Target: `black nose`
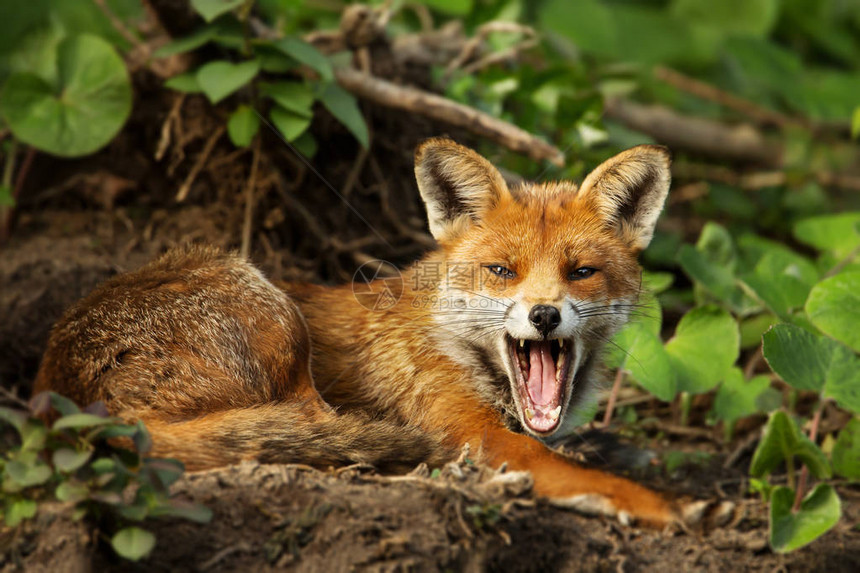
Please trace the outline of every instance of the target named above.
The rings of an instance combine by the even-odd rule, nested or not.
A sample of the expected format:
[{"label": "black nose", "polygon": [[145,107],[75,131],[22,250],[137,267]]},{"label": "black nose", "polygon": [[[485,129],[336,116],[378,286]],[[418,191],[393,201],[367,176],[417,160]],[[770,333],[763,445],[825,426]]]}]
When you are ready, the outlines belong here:
[{"label": "black nose", "polygon": [[558,326],[561,320],[560,312],[556,307],[547,305],[536,305],[531,310],[529,314],[529,320],[543,336],[547,336],[552,330]]}]

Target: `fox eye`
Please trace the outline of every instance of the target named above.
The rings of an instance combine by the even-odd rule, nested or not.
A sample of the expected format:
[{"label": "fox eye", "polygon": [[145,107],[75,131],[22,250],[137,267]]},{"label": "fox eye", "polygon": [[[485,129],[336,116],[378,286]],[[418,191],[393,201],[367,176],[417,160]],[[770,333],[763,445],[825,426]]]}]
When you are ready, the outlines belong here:
[{"label": "fox eye", "polygon": [[487,265],[486,268],[492,273],[502,278],[507,279],[511,279],[515,278],[516,274],[515,272],[507,268],[500,265]]},{"label": "fox eye", "polygon": [[598,269],[590,267],[580,267],[571,272],[568,276],[569,280],[578,280],[585,279],[590,277],[596,273]]}]

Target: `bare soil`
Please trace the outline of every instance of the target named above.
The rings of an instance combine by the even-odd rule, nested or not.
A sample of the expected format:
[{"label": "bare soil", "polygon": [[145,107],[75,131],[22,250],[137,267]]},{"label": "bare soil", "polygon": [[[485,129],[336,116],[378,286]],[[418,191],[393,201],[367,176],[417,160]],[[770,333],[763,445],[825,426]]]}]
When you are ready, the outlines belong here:
[{"label": "bare soil", "polygon": [[[636,408],[654,423],[623,426],[624,440],[605,434],[588,436],[588,444],[601,444],[588,460],[672,494],[735,501],[739,508],[732,522],[711,531],[647,531],[565,511],[530,495],[530,477],[472,465],[466,460],[448,465],[437,477],[421,466],[409,476],[387,477],[359,467],[322,472],[296,466],[244,465],[188,475],[175,486],[176,495],[210,506],[215,516],[208,526],[173,520],[145,524],[157,533],[158,545],[150,558],[135,566],[116,557],[106,541],[112,524],[73,520],[67,506],[44,507],[36,518],[17,531],[0,531],[0,569],[4,571],[257,571],[280,570],[311,571],[860,571],[860,487],[837,483],[845,516],[836,528],[806,548],[785,556],[772,553],[767,546],[767,518],[763,504],[747,493],[746,470],[758,421],[739,431],[736,443],[726,444],[711,430],[680,431],[671,424],[671,410],[646,401]],[[122,135],[103,152],[82,160],[64,161],[38,155],[21,191],[10,242],[0,247],[0,380],[4,389],[26,399],[50,326],[65,308],[111,274],[134,268],[178,242],[202,241],[235,248],[249,235],[252,258],[272,277],[337,282],[350,279],[355,268],[370,256],[404,264],[430,246],[411,172],[411,150],[420,138],[440,134],[433,127],[393,113],[370,110],[375,136],[369,155],[361,153],[350,137],[323,115],[313,126],[322,148],[311,169],[271,136],[264,137],[257,180],[250,181],[252,150],[235,151],[224,138],[191,183],[188,201],[177,203],[174,195],[191,171],[218,118],[202,101],[192,97],[181,104],[181,125],[167,126],[172,136],[162,161],[152,159],[174,99],[143,90],[134,115]],[[667,473],[664,461],[678,451],[704,453]],[[249,217],[244,208],[249,195],[254,203]]]}]

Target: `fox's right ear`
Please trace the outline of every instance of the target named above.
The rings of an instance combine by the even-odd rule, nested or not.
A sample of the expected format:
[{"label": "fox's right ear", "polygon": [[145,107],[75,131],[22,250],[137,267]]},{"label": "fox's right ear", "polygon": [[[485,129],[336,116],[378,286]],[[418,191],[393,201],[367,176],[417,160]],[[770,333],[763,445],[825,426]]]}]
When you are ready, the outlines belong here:
[{"label": "fox's right ear", "polygon": [[508,190],[502,175],[491,163],[474,151],[445,138],[434,138],[426,141],[417,148],[415,155],[415,173],[420,193],[426,206],[431,234],[440,242],[448,238],[465,224],[479,219],[482,213],[492,208]]}]

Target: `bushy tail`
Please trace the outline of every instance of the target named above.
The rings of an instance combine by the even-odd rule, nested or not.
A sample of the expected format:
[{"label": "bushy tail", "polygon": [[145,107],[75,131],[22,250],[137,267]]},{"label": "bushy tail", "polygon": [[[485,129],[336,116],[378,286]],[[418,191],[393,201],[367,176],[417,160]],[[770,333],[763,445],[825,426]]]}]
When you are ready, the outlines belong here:
[{"label": "bushy tail", "polygon": [[257,460],[264,463],[299,463],[321,468],[368,462],[384,472],[400,473],[409,471],[422,461],[432,466],[439,466],[448,458],[447,453],[431,436],[417,428],[401,425],[356,414],[338,414],[298,403],[274,403],[210,413],[193,419],[178,421],[169,421],[149,416],[142,417],[153,438],[152,456],[175,458],[183,461],[189,470],[199,470],[238,463],[243,460]]}]

